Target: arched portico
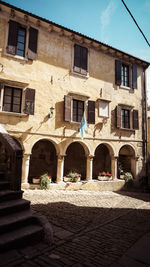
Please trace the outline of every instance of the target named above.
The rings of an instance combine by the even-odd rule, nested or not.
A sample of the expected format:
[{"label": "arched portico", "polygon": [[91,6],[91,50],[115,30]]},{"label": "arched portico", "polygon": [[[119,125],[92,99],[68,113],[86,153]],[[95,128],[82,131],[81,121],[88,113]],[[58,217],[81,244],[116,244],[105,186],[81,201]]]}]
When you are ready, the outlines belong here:
[{"label": "arched portico", "polygon": [[101,172],[105,171],[105,172],[109,171],[109,173],[112,173],[112,166],[111,159],[112,161],[113,152],[112,148],[107,144],[106,143],[102,143],[98,145],[95,150],[95,156],[93,160],[93,178],[96,179],[97,179],[99,172]]},{"label": "arched portico", "polygon": [[31,183],[32,183],[32,178],[38,176],[47,172],[50,176],[51,175],[53,181],[57,180],[56,179],[57,167],[57,162],[56,149],[54,145],[51,141],[44,139],[42,139],[37,142],[34,145],[31,152],[30,161],[29,173],[28,182]]},{"label": "arched portico", "polygon": [[135,178],[136,174],[136,157],[135,148],[134,150],[133,146],[127,144],[125,145],[124,145],[120,148],[118,158],[118,165],[120,165],[124,172],[131,172]]},{"label": "arched portico", "polygon": [[82,144],[78,142],[73,142],[67,147],[65,159],[64,164],[64,175],[66,175],[70,170],[74,170],[81,174],[81,179],[86,179],[86,153],[88,153],[88,151],[87,147],[83,147],[83,144]]}]

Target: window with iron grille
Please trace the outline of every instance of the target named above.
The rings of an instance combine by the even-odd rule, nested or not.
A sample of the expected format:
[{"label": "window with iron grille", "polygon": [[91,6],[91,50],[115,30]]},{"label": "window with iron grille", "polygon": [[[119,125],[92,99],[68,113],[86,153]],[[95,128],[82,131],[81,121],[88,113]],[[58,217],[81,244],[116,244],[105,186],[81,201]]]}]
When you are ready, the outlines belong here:
[{"label": "window with iron grille", "polygon": [[73,99],[73,121],[76,122],[81,122],[83,116],[84,108],[84,101],[78,100]]},{"label": "window with iron grille", "polygon": [[130,110],[124,109],[122,109],[121,112],[121,116],[122,128],[128,128],[129,130],[130,126]]},{"label": "window with iron grille", "polygon": [[3,107],[2,109],[3,111],[19,113],[21,112],[22,93],[22,89],[20,89],[12,87],[5,86],[4,89]]},{"label": "window with iron grille", "polygon": [[121,71],[121,85],[128,87],[129,87],[129,66],[124,64],[122,64]]}]

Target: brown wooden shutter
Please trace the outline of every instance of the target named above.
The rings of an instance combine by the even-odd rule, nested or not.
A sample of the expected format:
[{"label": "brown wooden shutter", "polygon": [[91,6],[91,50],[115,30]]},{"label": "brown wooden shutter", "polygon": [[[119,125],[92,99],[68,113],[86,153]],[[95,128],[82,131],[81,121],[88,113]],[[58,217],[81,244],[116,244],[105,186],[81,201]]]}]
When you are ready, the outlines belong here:
[{"label": "brown wooden shutter", "polygon": [[137,129],[139,129],[139,121],[138,110],[133,110],[133,129],[139,130]]},{"label": "brown wooden shutter", "polygon": [[70,122],[71,120],[71,105],[72,97],[70,96],[64,96],[64,120]]},{"label": "brown wooden shutter", "polygon": [[87,73],[88,59],[88,49],[84,47],[80,47],[82,48],[81,51],[81,67],[83,71],[84,69],[83,74]]},{"label": "brown wooden shutter", "polygon": [[88,104],[88,123],[93,124],[95,124],[95,101],[90,101],[89,99]]},{"label": "brown wooden shutter", "polygon": [[37,46],[38,34],[38,30],[34,28],[30,27],[29,32],[29,37],[28,52],[28,58],[32,60],[35,60],[37,55]]},{"label": "brown wooden shutter", "polygon": [[137,89],[137,67],[138,66],[134,65],[132,67],[132,87],[133,89]]},{"label": "brown wooden shutter", "polygon": [[16,54],[17,45],[18,29],[19,24],[17,22],[10,20],[9,23],[9,29],[8,40],[7,49],[6,47],[7,53],[14,55]]},{"label": "brown wooden shutter", "polygon": [[116,108],[116,126],[117,128],[121,128],[121,107],[118,105]]},{"label": "brown wooden shutter", "polygon": [[75,72],[79,72],[80,74],[81,66],[81,47],[79,45],[75,44],[74,47],[74,70]]},{"label": "brown wooden shutter", "polygon": [[35,94],[35,89],[27,88],[26,87],[25,94],[25,106],[24,113],[27,114],[34,115],[34,110]]},{"label": "brown wooden shutter", "polygon": [[120,60],[115,60],[115,82],[117,85],[121,85],[121,68],[122,64]]}]

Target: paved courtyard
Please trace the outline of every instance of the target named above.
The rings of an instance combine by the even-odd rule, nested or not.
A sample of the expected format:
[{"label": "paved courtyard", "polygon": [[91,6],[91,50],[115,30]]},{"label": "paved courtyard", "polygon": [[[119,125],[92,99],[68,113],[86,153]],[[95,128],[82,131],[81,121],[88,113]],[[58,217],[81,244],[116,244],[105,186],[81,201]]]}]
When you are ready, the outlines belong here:
[{"label": "paved courtyard", "polygon": [[121,256],[139,239],[145,234],[150,232],[150,194],[125,192],[120,193],[108,192],[80,191],[71,191],[59,190],[55,191],[29,190],[24,191],[24,198],[30,200],[32,208],[35,211],[46,216],[52,226],[54,234],[54,243],[53,247],[42,244],[38,247],[30,247],[21,251],[20,261],[16,258],[14,265],[6,265],[9,266],[29,266],[72,266],[76,267],[85,266],[111,266],[118,261]]},{"label": "paved courtyard", "polygon": [[[33,191],[25,191],[24,196],[27,199],[31,200],[32,208],[36,211],[46,216],[49,221],[51,222],[54,233],[54,250],[45,252],[48,256],[47,265],[51,257],[51,263],[55,266],[109,266],[115,262],[141,237],[146,233],[150,231],[150,195],[141,193],[125,193],[81,191],[47,191],[35,190]],[[44,261],[44,253],[41,257]]]}]

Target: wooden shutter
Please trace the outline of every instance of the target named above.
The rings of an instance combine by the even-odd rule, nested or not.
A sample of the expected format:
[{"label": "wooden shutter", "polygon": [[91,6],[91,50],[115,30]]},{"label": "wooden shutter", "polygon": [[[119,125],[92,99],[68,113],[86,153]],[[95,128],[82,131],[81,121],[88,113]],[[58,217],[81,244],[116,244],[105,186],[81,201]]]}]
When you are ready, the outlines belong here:
[{"label": "wooden shutter", "polygon": [[116,126],[117,128],[121,128],[121,107],[118,105],[116,108]]},{"label": "wooden shutter", "polygon": [[137,89],[137,67],[138,66],[134,65],[132,67],[132,87],[133,89]]},{"label": "wooden shutter", "polygon": [[90,101],[89,99],[88,104],[88,123],[93,124],[95,124],[95,101]]},{"label": "wooden shutter", "polygon": [[122,64],[120,60],[115,60],[115,82],[117,85],[121,85],[121,68]]},{"label": "wooden shutter", "polygon": [[37,55],[37,46],[38,34],[38,30],[34,28],[30,27],[29,32],[29,37],[28,52],[28,58],[32,60],[35,60]]},{"label": "wooden shutter", "polygon": [[70,96],[64,96],[64,120],[70,122],[71,120],[71,105],[72,97]]},{"label": "wooden shutter", "polygon": [[75,44],[74,47],[74,71],[79,72],[80,74],[81,64],[81,47],[79,45]]},{"label": "wooden shutter", "polygon": [[8,42],[7,47],[6,51],[7,49],[7,53],[14,55],[16,54],[17,44],[18,30],[19,24],[17,22],[10,20],[9,23],[9,27]]},{"label": "wooden shutter", "polygon": [[133,110],[133,129],[139,130],[137,129],[139,129],[139,121],[138,110]]},{"label": "wooden shutter", "polygon": [[88,49],[84,47],[81,47],[81,67],[82,71],[81,72],[82,74],[86,74],[87,73],[88,59]]},{"label": "wooden shutter", "polygon": [[26,87],[25,94],[25,106],[24,113],[27,114],[34,115],[34,110],[35,94],[35,89],[27,88]]}]

